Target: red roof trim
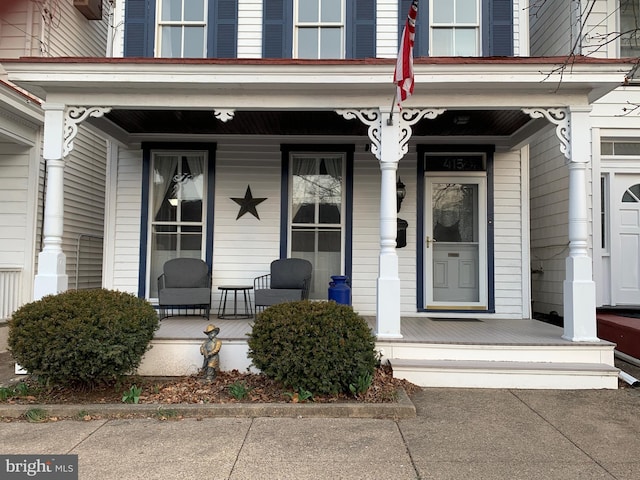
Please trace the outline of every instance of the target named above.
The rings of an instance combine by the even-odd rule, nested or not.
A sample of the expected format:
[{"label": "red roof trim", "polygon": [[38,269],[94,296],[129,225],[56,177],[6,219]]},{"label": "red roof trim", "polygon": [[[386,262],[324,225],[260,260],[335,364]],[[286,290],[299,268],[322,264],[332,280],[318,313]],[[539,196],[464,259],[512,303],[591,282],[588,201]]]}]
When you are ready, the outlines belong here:
[{"label": "red roof trim", "polygon": [[[88,64],[150,64],[203,65],[393,65],[397,62],[395,58],[381,58],[332,60],[290,59],[261,59],[255,58],[247,59],[187,58],[183,59],[171,58],[156,58],[138,57],[134,58],[88,57],[22,57],[18,59],[0,59],[0,63],[65,63]],[[418,57],[413,60],[415,64],[449,65],[482,64],[488,65],[493,64],[511,65],[528,64],[596,64],[637,63],[637,58],[617,58],[607,59],[578,56],[570,57],[562,56],[554,57]]]},{"label": "red roof trim", "polygon": [[25,90],[4,80],[0,79],[0,83],[17,94],[38,105],[41,105],[42,100],[35,96],[29,93]]}]

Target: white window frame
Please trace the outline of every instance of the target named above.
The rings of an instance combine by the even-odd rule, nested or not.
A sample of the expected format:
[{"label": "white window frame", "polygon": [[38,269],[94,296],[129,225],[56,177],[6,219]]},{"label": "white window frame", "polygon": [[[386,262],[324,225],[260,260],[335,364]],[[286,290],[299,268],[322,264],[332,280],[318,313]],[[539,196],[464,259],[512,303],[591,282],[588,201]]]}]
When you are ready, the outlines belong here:
[{"label": "white window frame", "polygon": [[[475,0],[476,8],[476,22],[472,23],[460,23],[456,21],[445,23],[436,23],[434,19],[434,4],[439,0],[430,0],[429,3],[429,56],[439,56],[439,53],[434,53],[434,48],[437,44],[434,40],[434,31],[439,30],[455,31],[457,29],[475,29],[475,42],[476,50],[473,56],[480,56],[482,48],[481,39],[482,9],[480,0]],[[455,35],[454,36],[453,51],[446,54],[441,54],[444,56],[461,56],[456,52]],[[447,0],[448,3],[456,2],[459,0]],[[455,6],[454,8],[454,16],[455,14]]]},{"label": "white window frame", "polygon": [[[293,25],[294,29],[293,36],[293,58],[299,58],[299,31],[302,29],[316,29],[318,37],[318,55],[315,59],[322,59],[321,52],[321,33],[322,29],[335,28],[339,28],[341,33],[340,38],[341,38],[340,45],[339,59],[345,59],[345,53],[346,19],[346,1],[355,1],[353,0],[341,0],[341,22],[323,22],[321,19],[322,0],[318,0],[318,22],[304,22],[298,21],[299,15],[299,4],[300,0],[294,0]],[[327,57],[330,58],[337,58],[335,57]]]},{"label": "white window frame", "polygon": [[[184,20],[184,7],[189,0],[182,0],[182,5],[181,20],[162,20],[162,3],[167,0],[157,0],[156,11],[156,28],[155,56],[159,58],[184,58],[184,52],[185,44],[184,37],[185,27],[199,27],[203,28],[203,36],[202,57],[198,58],[206,58],[207,54],[207,49],[208,27],[207,23],[209,3],[208,0],[204,0],[203,19],[200,21],[188,21]],[[181,47],[180,55],[176,56],[172,51],[172,56],[163,55],[162,48],[163,34],[163,27],[180,27],[182,31],[180,49]]]}]

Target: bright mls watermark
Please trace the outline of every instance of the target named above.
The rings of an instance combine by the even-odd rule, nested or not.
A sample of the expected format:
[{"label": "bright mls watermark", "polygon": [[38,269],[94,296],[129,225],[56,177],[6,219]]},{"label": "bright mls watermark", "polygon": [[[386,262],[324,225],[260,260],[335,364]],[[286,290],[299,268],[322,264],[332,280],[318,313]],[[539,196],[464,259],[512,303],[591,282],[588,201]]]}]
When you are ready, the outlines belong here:
[{"label": "bright mls watermark", "polygon": [[66,480],[78,480],[78,455],[0,455],[0,478],[8,480],[31,479]]}]

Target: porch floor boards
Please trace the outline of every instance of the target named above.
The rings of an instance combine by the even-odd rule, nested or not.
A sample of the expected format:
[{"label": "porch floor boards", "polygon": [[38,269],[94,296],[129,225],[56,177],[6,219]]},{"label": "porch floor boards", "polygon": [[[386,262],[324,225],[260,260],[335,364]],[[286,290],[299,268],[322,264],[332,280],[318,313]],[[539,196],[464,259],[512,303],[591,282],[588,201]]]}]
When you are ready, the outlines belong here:
[{"label": "porch floor boards", "polygon": [[[485,319],[478,321],[433,319],[426,317],[403,317],[401,323],[402,339],[393,339],[393,343],[421,343],[444,344],[489,345],[571,346],[576,344],[561,337],[563,332],[562,328],[533,319]],[[224,340],[246,340],[253,321],[249,319],[231,320],[220,319],[213,315],[209,320],[199,317],[176,317],[164,318],[160,323],[160,328],[155,335],[156,340],[201,340],[207,336],[203,332],[208,323],[213,323],[220,328],[219,339]],[[375,331],[375,317],[365,317],[371,328]]]}]

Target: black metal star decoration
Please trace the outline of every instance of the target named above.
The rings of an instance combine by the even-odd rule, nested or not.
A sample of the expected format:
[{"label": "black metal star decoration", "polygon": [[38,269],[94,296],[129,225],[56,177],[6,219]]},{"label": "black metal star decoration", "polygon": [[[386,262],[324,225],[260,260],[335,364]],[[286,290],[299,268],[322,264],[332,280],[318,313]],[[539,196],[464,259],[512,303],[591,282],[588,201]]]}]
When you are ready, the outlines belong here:
[{"label": "black metal star decoration", "polygon": [[239,205],[240,205],[240,209],[236,219],[237,220],[245,214],[250,213],[254,216],[259,220],[260,219],[257,211],[256,206],[266,200],[268,198],[253,198],[250,188],[248,184],[244,198],[230,198]]}]

